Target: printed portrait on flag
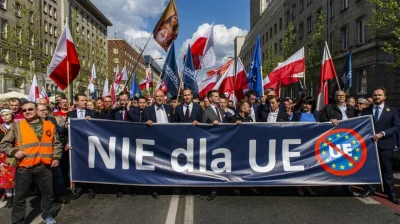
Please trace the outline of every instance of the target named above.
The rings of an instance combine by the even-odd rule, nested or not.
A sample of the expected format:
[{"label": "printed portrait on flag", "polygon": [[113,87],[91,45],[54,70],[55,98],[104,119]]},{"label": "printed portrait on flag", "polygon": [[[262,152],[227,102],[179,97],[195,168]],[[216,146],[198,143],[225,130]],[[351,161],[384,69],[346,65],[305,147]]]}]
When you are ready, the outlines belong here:
[{"label": "printed portrait on flag", "polygon": [[167,6],[165,10],[157,24],[153,32],[154,37],[157,43],[166,51],[168,51],[169,46],[171,45],[172,41],[176,39],[178,35],[178,15],[176,5],[174,0],[171,0]]}]

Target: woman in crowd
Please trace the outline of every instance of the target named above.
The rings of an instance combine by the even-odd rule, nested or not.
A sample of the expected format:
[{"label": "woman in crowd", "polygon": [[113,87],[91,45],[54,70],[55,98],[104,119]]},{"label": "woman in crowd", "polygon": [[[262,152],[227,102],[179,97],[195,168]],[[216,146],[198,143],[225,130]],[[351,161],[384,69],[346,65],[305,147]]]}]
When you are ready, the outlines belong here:
[{"label": "woman in crowd", "polygon": [[[316,102],[313,97],[307,97],[305,98],[304,98],[301,111],[297,111],[294,113],[292,121],[297,122],[319,122],[319,116],[317,112],[315,110]],[[297,187],[297,193],[302,196],[304,195],[304,191],[303,188],[307,190],[309,194],[315,196],[316,194],[312,189],[312,188],[308,186],[306,187],[300,187]]]},{"label": "woman in crowd", "polygon": [[[0,189],[5,189],[6,194],[7,198],[7,202],[4,208],[9,209],[12,207],[14,192],[13,194],[14,182],[14,177],[16,169],[16,165],[17,160],[14,158],[7,158],[7,154],[0,153]],[[14,123],[14,116],[12,111],[8,109],[3,109],[0,111],[0,115],[4,123],[0,127],[0,141],[5,136],[5,132],[9,129],[12,123]]]}]

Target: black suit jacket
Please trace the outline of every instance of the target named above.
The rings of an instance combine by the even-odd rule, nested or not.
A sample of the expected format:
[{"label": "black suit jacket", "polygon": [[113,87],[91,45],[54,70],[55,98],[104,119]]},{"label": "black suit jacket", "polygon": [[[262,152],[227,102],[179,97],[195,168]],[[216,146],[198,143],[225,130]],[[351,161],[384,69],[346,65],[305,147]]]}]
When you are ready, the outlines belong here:
[{"label": "black suit jacket", "polygon": [[[261,122],[267,122],[268,115],[270,111],[270,105],[267,100],[267,102],[264,104],[259,105],[258,110],[258,121]],[[286,111],[286,107],[284,101],[281,100],[279,106],[279,110],[282,111]]]},{"label": "black suit jacket", "polygon": [[[74,109],[74,110],[67,112],[66,119],[67,121],[68,119],[69,118],[78,118],[77,111],[77,109]],[[87,109],[85,109],[85,113],[84,117],[89,116],[92,118],[97,118],[96,115],[95,111]]]},{"label": "black suit jacket", "polygon": [[255,121],[258,122],[260,121],[259,114],[260,109],[260,105],[258,104],[254,104],[250,107],[253,107],[255,116]]},{"label": "black suit jacket", "polygon": [[[282,108],[279,108],[278,114],[277,117],[276,122],[286,122],[290,121],[289,116],[285,109],[283,111]],[[261,117],[261,122],[268,122],[268,117],[270,110],[267,112],[269,113],[265,112],[264,111],[262,118]]]},{"label": "black suit jacket", "polygon": [[[396,133],[400,131],[400,123],[399,116],[398,112],[396,108],[385,104],[383,110],[379,112],[381,113],[378,121],[376,121],[373,117],[375,129],[376,134],[377,133],[384,132],[386,135],[377,142],[379,148],[384,149],[394,149],[395,145],[395,137]],[[361,115],[371,115],[374,117],[373,114],[373,106],[370,107],[363,110]]]},{"label": "black suit jacket", "polygon": [[[320,121],[322,122],[326,122],[331,120],[332,119],[342,120],[343,118],[341,111],[338,106],[337,104],[328,104],[321,110],[320,115]],[[346,109],[346,114],[348,118],[352,118],[357,116],[357,113],[356,108],[350,105],[346,104],[347,111]]]},{"label": "black suit jacket", "polygon": [[183,104],[178,105],[176,109],[175,116],[175,121],[178,123],[191,123],[195,120],[199,122],[201,122],[202,113],[202,109],[200,105],[196,103],[192,103],[193,107],[188,121],[185,117],[185,108]]},{"label": "black suit jacket", "polygon": [[[157,123],[156,110],[156,105],[151,105],[153,106],[146,107],[143,112],[143,119],[146,123],[146,121],[151,120],[153,123]],[[174,121],[172,108],[170,105],[164,104],[163,104],[163,106],[168,118],[168,122],[171,123],[175,122]]]}]

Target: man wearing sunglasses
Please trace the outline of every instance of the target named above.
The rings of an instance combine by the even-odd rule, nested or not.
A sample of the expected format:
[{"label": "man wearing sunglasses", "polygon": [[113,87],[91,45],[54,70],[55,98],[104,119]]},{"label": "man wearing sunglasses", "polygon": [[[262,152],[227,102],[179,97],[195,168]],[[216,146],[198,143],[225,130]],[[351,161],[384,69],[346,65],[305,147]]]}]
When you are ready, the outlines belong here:
[{"label": "man wearing sunglasses", "polygon": [[15,176],[15,194],[12,215],[12,223],[24,223],[26,208],[26,200],[30,193],[31,187],[34,179],[39,187],[42,195],[41,200],[42,217],[45,222],[49,224],[55,222],[52,216],[53,194],[53,187],[52,168],[59,166],[59,162],[62,155],[62,144],[59,140],[54,123],[44,120],[38,117],[38,108],[36,103],[32,102],[27,102],[22,105],[22,112],[26,118],[17,123],[11,125],[11,126],[0,144],[0,151],[18,160],[18,167]]},{"label": "man wearing sunglasses", "polygon": [[369,107],[370,104],[369,103],[366,99],[363,98],[359,98],[357,101],[356,108],[357,108],[358,116],[360,116],[362,112],[365,108]]}]

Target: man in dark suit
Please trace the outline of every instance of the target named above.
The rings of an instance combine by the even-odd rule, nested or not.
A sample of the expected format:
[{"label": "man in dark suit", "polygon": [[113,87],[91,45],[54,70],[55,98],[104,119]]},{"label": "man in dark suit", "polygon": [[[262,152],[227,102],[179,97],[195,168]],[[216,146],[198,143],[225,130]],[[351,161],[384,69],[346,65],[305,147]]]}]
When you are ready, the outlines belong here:
[{"label": "man in dark suit", "polygon": [[193,125],[197,125],[201,119],[202,113],[202,109],[200,105],[192,102],[193,96],[192,90],[189,88],[184,88],[183,93],[184,103],[177,106],[175,116],[175,121],[178,123],[192,123]]},{"label": "man in dark suit", "polygon": [[107,119],[111,120],[126,121],[136,122],[140,122],[139,115],[139,110],[137,107],[131,106],[131,102],[129,99],[129,93],[125,92],[121,92],[119,95],[119,102],[115,103],[112,110],[108,113]]},{"label": "man in dark suit", "polygon": [[268,104],[270,108],[269,110],[265,110],[261,112],[260,121],[263,122],[268,122],[272,123],[277,122],[285,122],[289,121],[289,116],[287,112],[286,113],[286,109],[281,107],[281,101],[279,97],[275,96],[270,96],[272,97],[268,97]]},{"label": "man in dark suit", "polygon": [[339,124],[339,120],[346,120],[357,116],[357,112],[356,108],[348,104],[346,104],[346,96],[344,91],[338,90],[335,94],[335,103],[326,105],[321,111],[320,118],[321,122],[325,122],[330,121],[335,125]]},{"label": "man in dark suit", "polygon": [[164,92],[160,90],[156,90],[154,93],[154,104],[145,108],[143,113],[146,124],[150,126],[154,123],[171,123],[174,121],[172,113],[172,108],[170,105],[164,104],[164,100],[165,96]]},{"label": "man in dark suit", "polygon": [[200,122],[205,123],[217,125],[220,123],[226,123],[225,116],[225,112],[221,109],[218,106],[218,105],[220,98],[219,94],[217,90],[212,90],[207,93],[207,98],[208,98],[210,102],[210,106],[206,108],[205,109],[202,114],[202,118]]},{"label": "man in dark suit", "polygon": [[[75,109],[71,111],[67,112],[66,120],[68,121],[68,118],[75,118],[88,120],[91,118],[96,118],[95,115],[95,111],[87,109],[86,110],[87,96],[84,94],[76,94],[74,98],[75,102]],[[87,187],[89,195],[89,199],[93,199],[95,196],[94,185],[92,184],[76,184],[75,191],[72,199],[75,200],[79,198],[83,193],[83,187]],[[64,156],[68,158],[68,162],[66,166],[68,166],[68,171],[69,169],[69,153],[64,153],[63,158]],[[65,149],[69,150],[72,148],[67,143]],[[64,140],[68,141],[68,136],[66,136]],[[66,125],[68,125],[68,122],[66,122]],[[78,150],[80,149],[76,149],[74,150]]]},{"label": "man in dark suit", "polygon": [[[395,135],[400,129],[400,121],[398,112],[396,108],[385,104],[386,94],[386,88],[378,87],[373,92],[373,100],[374,104],[370,107],[363,110],[362,115],[372,115],[373,117],[375,130],[376,134],[372,137],[377,143],[380,162],[380,166],[382,174],[384,187],[384,192],[387,194],[390,201],[395,204],[399,204],[399,201],[396,196],[392,166],[393,150],[395,147]],[[375,193],[375,186],[367,186],[366,191],[361,197],[367,197]]]},{"label": "man in dark suit", "polygon": [[260,121],[259,116],[259,109],[260,105],[258,104],[256,104],[256,92],[251,90],[249,90],[246,94],[247,102],[249,103],[250,107],[250,111],[249,115],[255,123]]},{"label": "man in dark suit", "polygon": [[144,110],[147,106],[147,102],[145,97],[141,96],[142,97],[138,97],[138,102],[139,114],[139,118],[140,122],[145,122],[144,117]]}]

